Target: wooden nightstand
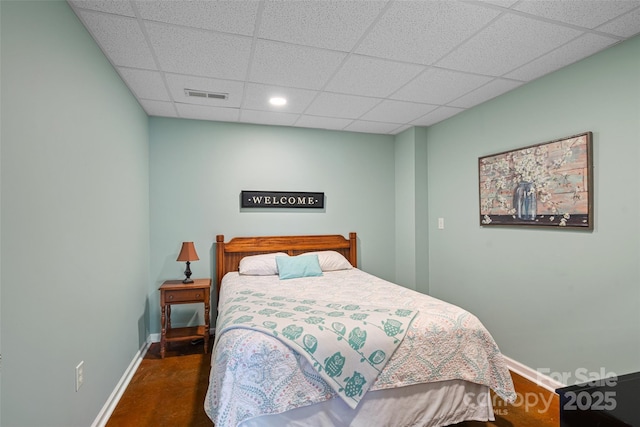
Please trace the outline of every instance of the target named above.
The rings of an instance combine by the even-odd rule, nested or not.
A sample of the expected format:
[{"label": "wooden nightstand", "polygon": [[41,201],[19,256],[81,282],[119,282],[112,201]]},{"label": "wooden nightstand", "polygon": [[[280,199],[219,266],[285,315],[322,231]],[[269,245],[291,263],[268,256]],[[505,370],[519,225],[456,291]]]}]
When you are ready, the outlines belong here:
[{"label": "wooden nightstand", "polygon": [[[160,288],[161,324],[161,346],[160,348],[161,358],[165,357],[165,348],[167,342],[199,339],[204,338],[204,347],[205,353],[207,353],[209,340],[210,318],[210,297],[211,279],[194,279],[193,283],[185,284],[180,280],[170,280],[163,283]],[[204,303],[204,325],[189,327],[171,328],[171,305],[176,304],[192,304],[195,303]]]}]

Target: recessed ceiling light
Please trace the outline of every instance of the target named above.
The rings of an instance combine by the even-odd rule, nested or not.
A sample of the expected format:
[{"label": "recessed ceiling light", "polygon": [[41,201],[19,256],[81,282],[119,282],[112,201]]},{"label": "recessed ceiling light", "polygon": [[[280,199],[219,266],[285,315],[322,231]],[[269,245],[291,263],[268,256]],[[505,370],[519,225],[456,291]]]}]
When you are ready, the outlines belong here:
[{"label": "recessed ceiling light", "polygon": [[271,105],[278,106],[282,106],[286,104],[287,102],[287,100],[285,98],[281,97],[271,97],[269,101]]}]

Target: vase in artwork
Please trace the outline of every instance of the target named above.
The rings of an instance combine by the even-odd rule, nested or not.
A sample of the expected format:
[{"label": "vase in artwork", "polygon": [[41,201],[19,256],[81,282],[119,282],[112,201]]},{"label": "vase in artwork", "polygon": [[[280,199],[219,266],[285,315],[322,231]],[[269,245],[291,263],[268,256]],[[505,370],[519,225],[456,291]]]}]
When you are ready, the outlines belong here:
[{"label": "vase in artwork", "polygon": [[537,207],[535,186],[532,182],[522,181],[518,185],[514,191],[513,202],[516,217],[521,220],[535,220]]}]

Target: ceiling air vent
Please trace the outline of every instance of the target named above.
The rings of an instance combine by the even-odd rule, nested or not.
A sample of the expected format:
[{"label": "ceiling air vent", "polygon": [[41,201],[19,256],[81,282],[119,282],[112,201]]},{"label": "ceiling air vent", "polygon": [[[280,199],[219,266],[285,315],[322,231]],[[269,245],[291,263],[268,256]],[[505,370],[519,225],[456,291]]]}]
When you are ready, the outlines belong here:
[{"label": "ceiling air vent", "polygon": [[226,100],[228,97],[228,93],[221,93],[202,91],[200,90],[184,89],[186,96],[199,98],[210,99]]}]

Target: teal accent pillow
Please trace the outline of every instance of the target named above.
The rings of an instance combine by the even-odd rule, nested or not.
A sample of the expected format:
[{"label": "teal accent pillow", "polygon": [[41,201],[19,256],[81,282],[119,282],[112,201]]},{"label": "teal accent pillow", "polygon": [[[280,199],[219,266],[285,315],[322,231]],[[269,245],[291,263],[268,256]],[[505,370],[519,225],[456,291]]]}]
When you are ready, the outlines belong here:
[{"label": "teal accent pillow", "polygon": [[276,261],[278,268],[278,273],[280,280],[304,277],[309,277],[322,276],[322,272],[317,255],[301,255],[297,256],[291,257],[276,256]]}]

